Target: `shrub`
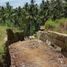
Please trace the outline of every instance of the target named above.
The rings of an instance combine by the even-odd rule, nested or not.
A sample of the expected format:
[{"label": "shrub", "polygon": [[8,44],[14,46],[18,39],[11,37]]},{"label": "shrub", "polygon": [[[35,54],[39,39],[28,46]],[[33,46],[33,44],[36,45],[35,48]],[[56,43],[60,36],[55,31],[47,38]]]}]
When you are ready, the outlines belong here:
[{"label": "shrub", "polygon": [[51,30],[55,28],[56,27],[56,23],[52,20],[50,18],[45,24],[45,28],[47,29],[51,29]]},{"label": "shrub", "polygon": [[57,31],[63,33],[67,33],[67,18],[60,18],[62,19],[57,19],[54,21],[50,19],[48,20],[47,21],[45,25],[45,28],[51,30]]}]

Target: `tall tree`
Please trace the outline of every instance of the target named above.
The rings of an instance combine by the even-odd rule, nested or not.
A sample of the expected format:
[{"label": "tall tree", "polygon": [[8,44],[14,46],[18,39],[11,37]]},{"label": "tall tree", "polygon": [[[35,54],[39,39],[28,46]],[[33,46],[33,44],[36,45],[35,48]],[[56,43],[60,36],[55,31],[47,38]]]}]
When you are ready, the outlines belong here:
[{"label": "tall tree", "polygon": [[64,16],[67,17],[67,0],[64,0]]},{"label": "tall tree", "polygon": [[49,16],[49,9],[50,11],[49,6],[49,1],[48,0],[44,1],[46,0],[42,0],[42,2],[40,6],[40,13],[42,24],[43,25],[48,18]]},{"label": "tall tree", "polygon": [[31,0],[31,2],[29,12],[29,16],[30,14],[29,19],[29,24],[28,28],[29,30],[29,34],[32,35],[34,33],[35,29],[35,24],[34,26],[35,22],[35,3],[34,5],[35,1],[33,0]]},{"label": "tall tree", "polygon": [[0,15],[1,23],[5,23],[6,19],[5,13],[5,9],[2,5],[0,12]]},{"label": "tall tree", "polygon": [[11,23],[12,25],[11,19],[12,19],[11,15],[12,17],[12,11],[13,11],[12,7],[9,3],[8,1],[6,4],[5,11],[6,23],[6,24],[10,24]]},{"label": "tall tree", "polygon": [[63,17],[64,13],[63,14],[64,9],[63,8],[63,4],[62,0],[51,0],[51,18],[55,19],[53,20]]}]

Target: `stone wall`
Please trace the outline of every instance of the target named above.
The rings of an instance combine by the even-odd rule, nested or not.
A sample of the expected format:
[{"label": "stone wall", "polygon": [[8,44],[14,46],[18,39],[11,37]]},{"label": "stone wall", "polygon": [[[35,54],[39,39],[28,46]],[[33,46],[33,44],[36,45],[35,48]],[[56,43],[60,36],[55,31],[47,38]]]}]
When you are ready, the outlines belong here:
[{"label": "stone wall", "polygon": [[38,39],[39,39],[45,42],[49,45],[55,45],[63,49],[63,50],[67,50],[67,34],[57,33],[59,32],[47,31],[48,32],[44,31],[41,31],[37,32]]}]

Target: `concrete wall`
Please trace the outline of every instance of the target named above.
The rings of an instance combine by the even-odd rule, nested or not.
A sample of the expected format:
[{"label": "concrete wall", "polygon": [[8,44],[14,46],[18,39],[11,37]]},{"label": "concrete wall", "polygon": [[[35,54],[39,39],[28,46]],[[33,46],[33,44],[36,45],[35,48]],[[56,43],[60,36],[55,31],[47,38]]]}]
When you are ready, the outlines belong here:
[{"label": "concrete wall", "polygon": [[53,45],[52,44],[57,46],[65,50],[67,50],[67,34],[57,33],[59,32],[47,31],[48,32],[44,31],[41,31],[37,32],[37,35],[38,39],[39,39],[45,42],[49,45]]}]

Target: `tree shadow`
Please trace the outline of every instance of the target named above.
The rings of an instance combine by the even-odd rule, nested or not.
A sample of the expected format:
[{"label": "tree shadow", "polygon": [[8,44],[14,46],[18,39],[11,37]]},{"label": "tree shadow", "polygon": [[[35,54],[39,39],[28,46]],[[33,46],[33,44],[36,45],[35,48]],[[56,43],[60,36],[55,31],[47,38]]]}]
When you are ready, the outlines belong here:
[{"label": "tree shadow", "polygon": [[9,51],[9,45],[8,47],[7,43],[6,41],[5,46],[4,51],[5,49],[5,55],[3,56],[4,60],[4,62],[3,67],[10,67],[11,65],[11,57]]},{"label": "tree shadow", "polygon": [[24,41],[24,33],[22,32],[15,32],[15,33],[10,29],[8,29],[6,30],[7,34],[7,44],[8,46],[12,44],[13,43],[20,41]]},{"label": "tree shadow", "polygon": [[11,65],[11,57],[9,51],[9,46],[13,43],[20,41],[23,41],[24,40],[24,36],[23,32],[18,32],[14,33],[11,29],[8,29],[6,30],[7,34],[7,40],[5,44],[4,43],[5,47],[4,45],[4,51],[5,51],[3,56],[2,57],[4,60],[2,64],[0,61],[0,67],[10,67]]},{"label": "tree shadow", "polygon": [[67,58],[67,51],[63,51],[61,52],[64,56],[65,57]]},{"label": "tree shadow", "polygon": [[3,61],[2,63],[0,59],[0,67],[3,67]]},{"label": "tree shadow", "polygon": [[5,53],[3,54],[6,54],[2,57],[4,60],[3,64],[0,65],[0,67],[10,67],[11,65],[11,57],[9,51],[9,46],[13,43],[20,41],[23,41],[24,39],[24,37],[23,32],[18,32],[14,33],[11,29],[8,29],[6,30],[7,34],[7,41],[6,41],[4,49]]}]

